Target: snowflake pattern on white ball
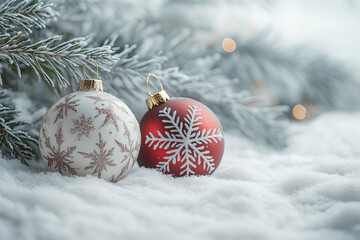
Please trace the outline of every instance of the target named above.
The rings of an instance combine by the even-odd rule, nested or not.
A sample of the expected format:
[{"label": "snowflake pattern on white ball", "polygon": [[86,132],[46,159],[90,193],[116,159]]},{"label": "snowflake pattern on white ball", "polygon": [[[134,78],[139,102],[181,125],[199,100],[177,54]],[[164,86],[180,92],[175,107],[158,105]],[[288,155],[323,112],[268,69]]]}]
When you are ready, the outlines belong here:
[{"label": "snowflake pattern on white ball", "polygon": [[65,96],[65,102],[61,102],[55,106],[54,110],[52,111],[57,113],[56,117],[54,121],[54,125],[59,119],[64,119],[64,117],[67,117],[68,113],[68,111],[73,110],[71,111],[77,112],[76,107],[79,106],[79,102],[78,104],[79,99],[72,99],[76,96],[74,95],[69,95]]},{"label": "snowflake pattern on white ball", "polygon": [[171,107],[166,107],[159,111],[159,117],[163,118],[162,121],[165,125],[165,129],[169,129],[162,134],[159,130],[156,137],[151,131],[146,137],[145,144],[149,147],[153,147],[154,150],[159,149],[171,149],[166,152],[167,156],[164,157],[165,161],[159,162],[157,166],[161,171],[166,173],[170,171],[170,163],[174,164],[177,162],[183,162],[180,175],[188,176],[195,173],[193,170],[202,165],[204,170],[206,169],[210,174],[214,169],[214,160],[209,150],[205,150],[204,144],[215,142],[222,141],[223,137],[222,131],[218,128],[211,129],[199,131],[199,125],[203,124],[201,114],[201,109],[194,105],[192,106],[189,105],[184,119],[184,123],[180,121],[180,119],[175,110],[171,115]]},{"label": "snowflake pattern on white ball", "polygon": [[140,131],[138,123],[131,111],[124,103],[115,97],[107,93],[91,91],[81,91],[65,96],[52,106],[44,117],[40,131],[40,138],[39,140],[41,153],[45,162],[51,171],[57,171],[65,175],[82,175],[90,174],[114,182],[125,176],[133,166],[136,160],[140,147]]},{"label": "snowflake pattern on white ball", "polygon": [[90,134],[95,128],[93,124],[93,118],[91,117],[86,118],[85,114],[82,114],[80,118],[79,119],[75,119],[73,120],[74,124],[74,127],[69,131],[73,134],[77,134],[77,139],[80,140],[81,140],[82,136],[84,136],[88,138]]},{"label": "snowflake pattern on white ball", "polygon": [[[48,154],[43,156],[47,163],[49,167],[59,172],[64,175],[76,174],[77,168],[72,167],[72,163],[74,163],[73,158],[73,154],[76,149],[76,146],[70,146],[66,147],[66,149],[62,147],[64,140],[62,126],[60,126],[57,130],[55,134],[56,144],[52,145],[51,140],[50,142],[50,137],[46,135],[45,131],[42,131],[42,135],[45,140],[45,145],[50,151]],[[40,146],[42,149],[42,141],[40,141]]]}]

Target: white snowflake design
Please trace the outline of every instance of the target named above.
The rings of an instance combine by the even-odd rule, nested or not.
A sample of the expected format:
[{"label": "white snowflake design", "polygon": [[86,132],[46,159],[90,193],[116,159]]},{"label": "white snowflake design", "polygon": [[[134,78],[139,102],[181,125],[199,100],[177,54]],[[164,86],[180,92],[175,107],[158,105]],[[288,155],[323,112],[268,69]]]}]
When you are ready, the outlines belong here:
[{"label": "white snowflake design", "polygon": [[158,163],[157,166],[162,172],[170,172],[170,163],[182,162],[181,171],[180,175],[188,176],[195,173],[194,170],[199,166],[203,165],[203,169],[210,173],[215,170],[214,165],[215,165],[213,157],[209,155],[210,151],[205,149],[204,144],[212,143],[213,141],[216,143],[222,141],[223,137],[222,131],[218,128],[214,128],[199,130],[199,125],[203,124],[201,114],[201,109],[194,105],[192,106],[188,105],[187,113],[184,119],[184,123],[180,121],[179,116],[176,116],[177,112],[174,110],[171,116],[171,107],[166,107],[159,111],[159,117],[163,117],[162,122],[166,124],[165,128],[168,129],[164,134],[157,130],[157,137],[151,132],[146,136],[145,145],[152,146],[154,150],[159,149],[164,149],[173,148],[166,152],[168,156],[164,156],[164,161]]}]

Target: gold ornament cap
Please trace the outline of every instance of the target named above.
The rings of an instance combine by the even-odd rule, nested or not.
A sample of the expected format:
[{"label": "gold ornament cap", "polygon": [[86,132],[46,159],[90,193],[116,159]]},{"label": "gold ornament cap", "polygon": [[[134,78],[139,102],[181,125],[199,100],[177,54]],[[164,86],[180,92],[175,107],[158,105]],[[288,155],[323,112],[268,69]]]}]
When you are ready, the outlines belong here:
[{"label": "gold ornament cap", "polygon": [[[103,85],[102,80],[97,79],[98,77],[98,66],[97,62],[93,59],[89,58],[85,63],[83,71],[85,79],[81,79],[78,87],[78,91],[99,91],[103,92]],[[87,63],[89,60],[94,62],[96,65],[97,70],[96,77],[93,79],[86,79],[86,74],[85,72]]]},{"label": "gold ornament cap", "polygon": [[78,91],[99,91],[103,92],[103,85],[102,80],[94,79],[81,79],[78,87]]},{"label": "gold ornament cap", "polygon": [[[146,86],[149,96],[145,101],[149,109],[151,109],[155,107],[153,106],[157,106],[161,103],[163,103],[171,99],[163,88],[163,86],[159,78],[154,74],[149,74],[146,80]],[[153,77],[158,80],[159,83],[162,90],[154,94],[151,94],[148,87],[149,78],[152,77]]]}]

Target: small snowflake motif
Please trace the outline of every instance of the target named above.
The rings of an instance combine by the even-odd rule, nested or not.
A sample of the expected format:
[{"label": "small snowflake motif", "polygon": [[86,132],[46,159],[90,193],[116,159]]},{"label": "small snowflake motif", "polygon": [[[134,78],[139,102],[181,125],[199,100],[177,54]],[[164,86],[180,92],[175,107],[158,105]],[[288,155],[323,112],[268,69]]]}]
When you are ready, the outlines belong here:
[{"label": "small snowflake motif", "polygon": [[106,143],[102,138],[101,133],[99,133],[99,142],[95,144],[99,147],[99,152],[95,151],[94,149],[92,153],[78,152],[81,154],[86,158],[88,158],[92,160],[89,165],[85,167],[85,170],[91,169],[95,169],[93,171],[93,175],[97,175],[100,178],[103,171],[107,171],[107,166],[116,166],[113,159],[112,161],[111,158],[113,155],[114,147],[109,150],[104,150]]},{"label": "small snowflake motif", "polygon": [[76,174],[76,169],[72,167],[71,168],[71,164],[75,162],[69,159],[74,157],[72,155],[76,148],[76,146],[69,147],[68,146],[66,150],[62,150],[61,147],[64,141],[62,127],[60,126],[57,131],[55,135],[57,146],[52,146],[50,141],[50,137],[47,137],[44,128],[43,131],[43,136],[45,139],[45,145],[50,151],[49,155],[44,157],[47,161],[47,165],[51,168],[52,168],[65,175],[72,174]]},{"label": "small snowflake motif", "polygon": [[110,95],[105,95],[101,96],[88,96],[88,98],[95,100],[95,104],[99,102],[107,102],[108,104],[107,108],[103,108],[95,107],[98,112],[98,114],[94,117],[96,118],[100,116],[101,115],[105,115],[105,119],[100,128],[104,126],[109,124],[113,124],[118,132],[119,130],[118,121],[121,121],[121,119],[116,113],[114,109],[114,107],[122,111],[129,116],[130,116],[125,107],[120,105],[116,103],[117,99],[114,97]]},{"label": "small snowflake motif", "polygon": [[124,135],[127,137],[129,143],[129,147],[127,144],[122,143],[115,139],[115,142],[120,148],[123,153],[127,153],[121,162],[127,161],[126,165],[123,167],[119,175],[116,177],[113,175],[111,179],[112,183],[117,181],[122,177],[123,173],[127,171],[128,170],[130,166],[130,162],[131,162],[131,166],[132,168],[135,163],[137,158],[138,157],[134,155],[134,152],[139,150],[140,146],[140,138],[138,138],[138,140],[135,144],[131,137],[131,134],[128,127],[127,126],[123,120],[123,124],[125,131]]},{"label": "small snowflake motif", "polygon": [[195,173],[194,170],[199,166],[203,165],[203,169],[208,171],[210,173],[215,170],[213,156],[209,155],[210,151],[205,149],[204,144],[215,142],[222,141],[223,135],[220,129],[216,128],[204,129],[199,131],[199,125],[203,124],[201,121],[201,110],[196,105],[191,106],[189,104],[187,113],[184,119],[184,123],[180,121],[176,111],[171,114],[171,108],[167,107],[159,111],[159,117],[163,118],[162,122],[167,125],[164,127],[169,130],[164,132],[164,134],[157,130],[157,138],[151,131],[146,137],[145,144],[154,149],[166,149],[173,148],[166,152],[167,156],[164,157],[164,161],[159,162],[157,166],[162,172],[170,172],[170,163],[174,164],[177,162],[183,163],[181,167],[182,170],[180,174],[188,176]]},{"label": "small snowflake motif", "polygon": [[76,96],[74,95],[69,95],[65,97],[65,101],[64,103],[60,103],[56,106],[55,107],[53,111],[57,111],[57,115],[54,121],[55,124],[58,121],[56,120],[63,119],[65,115],[66,118],[69,110],[73,110],[71,111],[77,112],[77,111],[76,107],[80,105],[77,103],[79,100],[80,99],[75,100],[71,100]]},{"label": "small snowflake motif", "polygon": [[85,114],[82,114],[80,118],[78,119],[73,120],[74,124],[74,127],[70,129],[70,132],[73,134],[77,134],[77,139],[81,141],[81,137],[84,136],[88,138],[91,132],[95,130],[95,128],[93,124],[93,118],[90,117],[86,118]]}]

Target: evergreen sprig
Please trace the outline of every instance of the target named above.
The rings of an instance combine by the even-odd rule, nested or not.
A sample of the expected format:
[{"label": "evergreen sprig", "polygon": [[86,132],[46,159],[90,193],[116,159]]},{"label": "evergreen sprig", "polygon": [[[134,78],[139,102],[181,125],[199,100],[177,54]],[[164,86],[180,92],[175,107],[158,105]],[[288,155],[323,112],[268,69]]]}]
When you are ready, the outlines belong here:
[{"label": "evergreen sprig", "polygon": [[58,15],[58,12],[53,9],[54,4],[50,3],[43,4],[44,2],[37,0],[24,1],[12,0],[8,0],[1,4],[0,5],[0,28],[5,32],[13,31],[21,28],[24,33],[28,34],[32,32],[32,28],[42,29],[46,27],[46,20],[54,18]]},{"label": "evergreen sprig", "polygon": [[[61,42],[62,36],[54,36],[34,43],[26,36],[24,36],[20,31],[13,35],[7,33],[0,35],[0,61],[4,60],[10,65],[14,65],[20,78],[21,74],[22,65],[32,69],[37,76],[39,80],[43,79],[50,87],[64,87],[69,85],[68,77],[78,79],[82,77],[82,73],[81,69],[84,65],[86,60],[89,58],[95,59],[101,69],[108,71],[107,66],[113,64],[114,59],[112,55],[113,52],[110,46],[104,46],[92,48],[87,48],[87,41],[83,38],[75,38],[65,42]],[[95,73],[95,69],[90,69],[91,73]],[[90,65],[94,66],[94,63],[89,62]]]},{"label": "evergreen sprig", "polygon": [[149,73],[161,69],[161,64],[165,59],[161,57],[147,60],[140,59],[136,52],[137,46],[135,45],[129,46],[125,45],[123,49],[119,52],[114,55],[119,60],[114,65],[111,72],[109,74],[113,81],[106,83],[113,91],[122,96],[128,96],[131,98],[142,98],[144,89],[144,80]]},{"label": "evergreen sprig", "polygon": [[37,141],[26,132],[22,130],[30,124],[25,121],[21,121],[16,119],[16,115],[20,112],[0,104],[0,145],[2,153],[8,156],[14,158],[19,158],[23,164],[28,165],[28,161],[34,157],[33,149],[30,144],[37,144]]}]

